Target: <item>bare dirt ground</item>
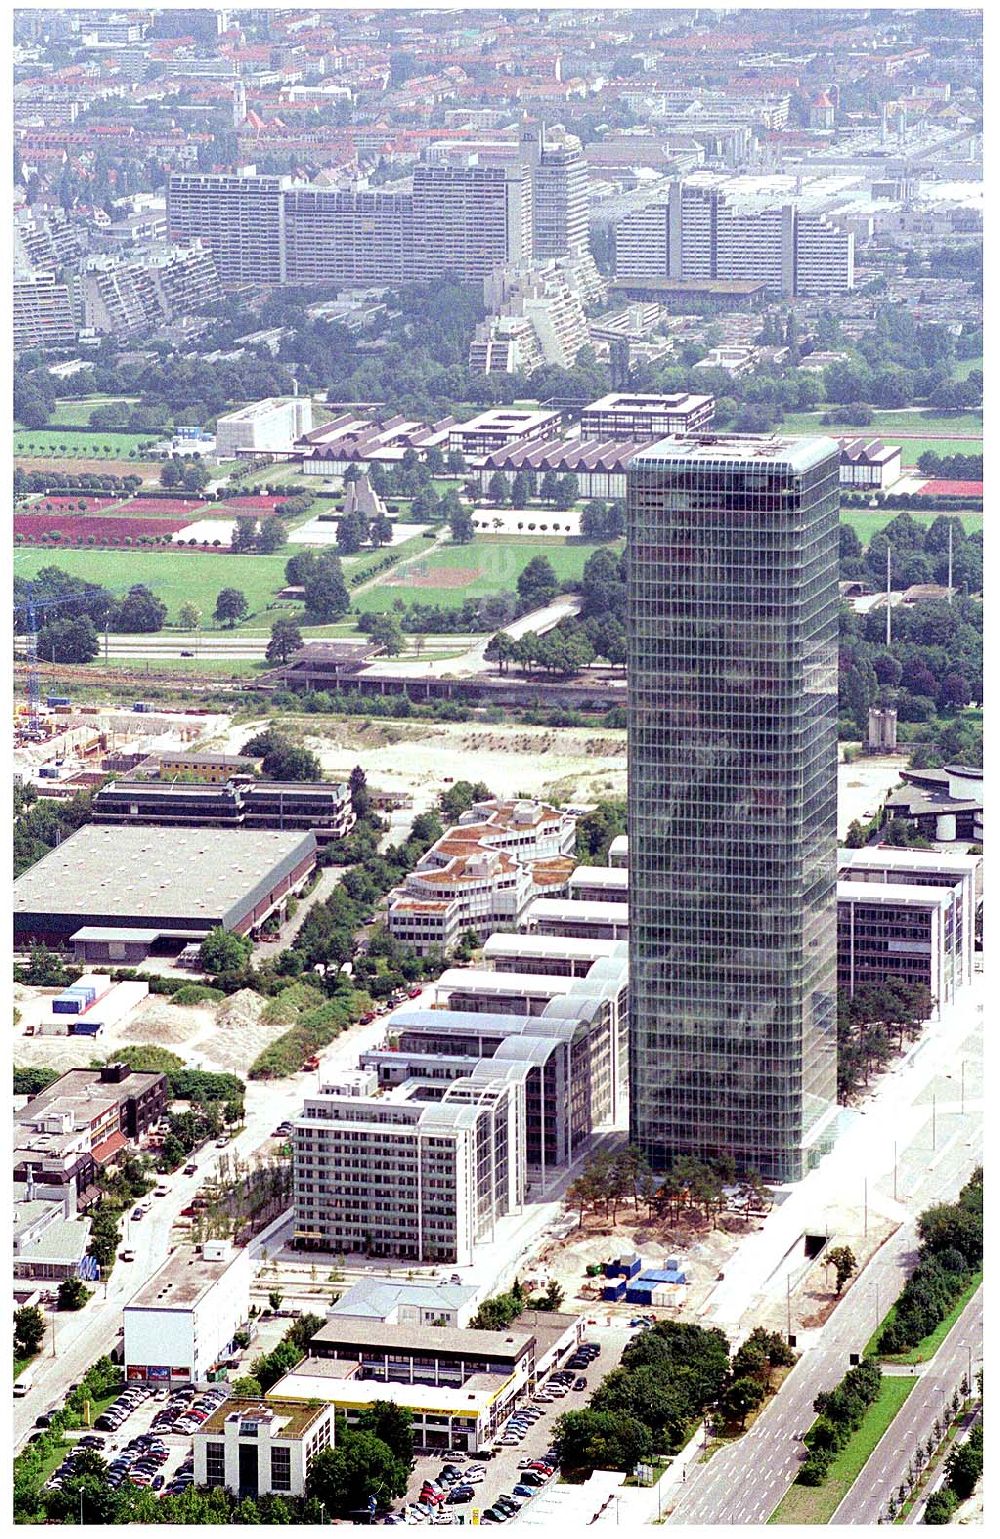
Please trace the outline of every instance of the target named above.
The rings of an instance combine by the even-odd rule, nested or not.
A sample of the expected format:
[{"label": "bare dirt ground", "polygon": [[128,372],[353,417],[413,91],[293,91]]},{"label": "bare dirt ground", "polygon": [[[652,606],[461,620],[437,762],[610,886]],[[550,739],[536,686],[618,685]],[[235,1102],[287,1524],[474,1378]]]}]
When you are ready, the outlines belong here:
[{"label": "bare dirt ground", "polygon": [[[563,802],[590,802],[626,794],[625,731],[608,729],[593,730],[478,723],[393,722],[307,717],[283,719],[280,725],[319,755],[325,774],[346,779],[354,765],[361,763],[374,789],[415,794],[420,805],[425,805],[456,780],[484,781],[497,795],[544,796]],[[253,724],[230,728],[224,736],[226,752],[235,752],[258,729]]]},{"label": "bare dirt ground", "polygon": [[[742,1240],[758,1223],[734,1214],[724,1214],[716,1228],[701,1220],[672,1224],[656,1219],[649,1221],[623,1205],[614,1226],[588,1212],[583,1231],[575,1227],[565,1239],[549,1244],[540,1254],[528,1278],[543,1287],[553,1278],[564,1288],[566,1309],[592,1312],[611,1321],[628,1320],[638,1312],[654,1314],[661,1318],[696,1319],[718,1277]],[[639,1254],[646,1268],[660,1267],[669,1258],[677,1258],[687,1278],[687,1287],[677,1288],[675,1303],[664,1306],[607,1303],[601,1300],[604,1277],[587,1278],[586,1267],[629,1254]]]},{"label": "bare dirt ground", "polygon": [[901,756],[860,758],[850,764],[840,764],[838,768],[838,838],[845,838],[852,820],[866,822],[879,810],[888,792],[900,783],[901,771],[909,760]]},{"label": "bare dirt ground", "polygon": [[[244,1076],[260,1051],[288,1028],[285,1024],[264,1022],[260,1017],[266,1001],[251,991],[244,990],[218,1005],[176,1006],[163,996],[149,996],[123,1024],[109,1028],[97,1039],[52,1036],[16,1038],[14,1055],[18,1064],[25,1067],[50,1067],[61,1072],[73,1067],[87,1067],[96,1058],[107,1059],[119,1047],[150,1043],[172,1052],[191,1066]],[[16,985],[15,1004],[35,997],[43,991]]]}]

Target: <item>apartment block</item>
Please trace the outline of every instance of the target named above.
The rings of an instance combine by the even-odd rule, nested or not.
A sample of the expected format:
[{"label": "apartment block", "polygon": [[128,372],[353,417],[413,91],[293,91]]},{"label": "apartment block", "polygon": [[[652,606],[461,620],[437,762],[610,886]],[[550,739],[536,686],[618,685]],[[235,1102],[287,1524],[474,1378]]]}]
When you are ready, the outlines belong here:
[{"label": "apartment block", "polygon": [[219,278],[212,255],[198,240],[185,247],[166,243],[151,247],[135,257],[126,259],[108,255],[90,258],[81,276],[84,325],[96,331],[122,337],[138,335],[211,305],[221,294]]},{"label": "apartment block", "polygon": [[15,272],[13,283],[13,345],[16,353],[32,348],[54,348],[70,345],[76,341],[77,329],[71,290],[68,284],[58,282],[51,272]]},{"label": "apartment block", "polygon": [[388,926],[394,938],[423,954],[435,946],[446,952],[469,928],[484,932],[498,927],[514,929],[530,900],[542,891],[563,887],[574,865],[575,818],[539,803],[490,801],[476,804],[428,850],[416,868],[390,896]]},{"label": "apartment block", "polygon": [[384,284],[435,279],[450,271],[467,280],[481,279],[501,263],[525,264],[531,261],[531,179],[526,167],[420,164],[414,170],[411,192],[337,190],[293,182],[290,177],[180,173],[171,177],[168,188],[168,222],[173,239],[202,239],[215,258],[223,288],[317,283]]},{"label": "apartment block", "polygon": [[626,215],[616,226],[616,282],[636,288],[662,288],[670,280],[689,282],[761,283],[773,294],[808,297],[847,292],[854,288],[854,235],[826,214],[800,207],[796,201],[772,202],[763,197],[741,198],[720,188],[673,181],[666,196]]}]

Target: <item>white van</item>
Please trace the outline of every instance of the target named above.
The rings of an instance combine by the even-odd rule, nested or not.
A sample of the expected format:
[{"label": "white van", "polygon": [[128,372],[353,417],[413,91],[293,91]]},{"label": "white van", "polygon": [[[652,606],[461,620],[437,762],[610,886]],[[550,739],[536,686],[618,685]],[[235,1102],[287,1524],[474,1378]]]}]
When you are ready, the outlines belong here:
[{"label": "white van", "polygon": [[13,1389],[13,1393],[15,1397],[22,1397],[27,1395],[32,1387],[33,1383],[33,1377],[32,1370],[29,1368],[22,1372],[21,1376],[14,1382]]}]

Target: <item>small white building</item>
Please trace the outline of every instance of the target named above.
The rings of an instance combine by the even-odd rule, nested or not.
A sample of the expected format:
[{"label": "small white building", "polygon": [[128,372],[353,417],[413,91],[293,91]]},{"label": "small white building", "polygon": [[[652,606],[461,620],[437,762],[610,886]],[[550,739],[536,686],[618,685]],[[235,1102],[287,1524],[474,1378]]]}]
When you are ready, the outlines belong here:
[{"label": "small white building", "polygon": [[308,395],[291,397],[267,398],[218,417],[216,428],[216,454],[221,460],[261,452],[290,452],[295,441],[312,429],[312,400]]},{"label": "small white building", "polygon": [[195,1483],[206,1488],[223,1487],[241,1498],[272,1494],[300,1497],[304,1494],[309,1467],[315,1455],[334,1445],[334,1406],[329,1403],[310,1403],[276,1396],[261,1400],[229,1400],[203,1423],[193,1437]]},{"label": "small white building", "polygon": [[177,1247],[155,1274],[140,1289],[123,1310],[125,1378],[135,1381],[174,1384],[207,1382],[208,1372],[229,1352],[235,1332],[249,1316],[251,1268],[247,1249],[234,1251],[227,1241],[206,1241],[201,1252],[188,1245]]}]

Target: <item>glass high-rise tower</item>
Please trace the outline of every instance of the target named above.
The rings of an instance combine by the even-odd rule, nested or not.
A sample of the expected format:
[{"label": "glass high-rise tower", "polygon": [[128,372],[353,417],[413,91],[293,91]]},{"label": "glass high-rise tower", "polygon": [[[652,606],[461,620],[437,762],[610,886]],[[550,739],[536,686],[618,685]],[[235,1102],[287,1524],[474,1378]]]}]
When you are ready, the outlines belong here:
[{"label": "glass high-rise tower", "polygon": [[839,452],[831,439],[709,434],[662,440],[633,458],[628,475],[628,649],[631,1137],[659,1170],[681,1155],[722,1156],[773,1181],[798,1180],[827,1143],[836,1100],[836,769]]}]

